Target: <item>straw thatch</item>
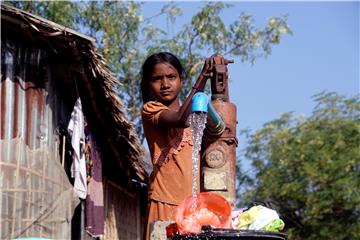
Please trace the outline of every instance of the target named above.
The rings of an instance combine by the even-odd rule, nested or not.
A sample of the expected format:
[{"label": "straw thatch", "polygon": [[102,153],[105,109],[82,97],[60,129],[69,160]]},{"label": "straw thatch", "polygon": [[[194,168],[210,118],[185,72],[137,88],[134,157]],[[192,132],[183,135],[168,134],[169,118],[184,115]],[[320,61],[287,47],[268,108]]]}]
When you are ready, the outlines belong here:
[{"label": "straw thatch", "polygon": [[2,28],[6,27],[12,31],[16,31],[27,37],[32,41],[40,41],[43,46],[45,46],[55,53],[59,52],[66,53],[78,70],[77,86],[83,105],[84,113],[96,138],[102,140],[102,146],[105,146],[106,155],[112,157],[103,160],[115,162],[109,166],[117,166],[128,179],[134,179],[143,181],[147,179],[147,174],[144,166],[144,153],[143,148],[138,139],[133,123],[128,120],[125,116],[123,104],[114,90],[114,87],[119,83],[107,66],[105,59],[98,53],[94,44],[95,40],[92,38],[60,25],[18,9],[1,4],[1,10]]}]

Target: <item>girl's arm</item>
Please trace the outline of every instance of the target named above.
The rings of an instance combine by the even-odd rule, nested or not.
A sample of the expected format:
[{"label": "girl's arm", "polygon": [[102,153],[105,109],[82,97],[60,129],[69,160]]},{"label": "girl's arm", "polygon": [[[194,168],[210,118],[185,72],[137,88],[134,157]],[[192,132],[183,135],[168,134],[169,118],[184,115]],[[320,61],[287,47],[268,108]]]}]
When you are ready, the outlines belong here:
[{"label": "girl's arm", "polygon": [[205,60],[205,62],[202,71],[192,89],[190,93],[178,111],[170,110],[164,110],[160,115],[158,121],[159,125],[179,127],[187,127],[186,122],[191,110],[190,106],[192,98],[196,92],[204,90],[207,80],[210,76],[210,72],[212,68],[214,62],[213,58],[216,56],[215,55]]}]

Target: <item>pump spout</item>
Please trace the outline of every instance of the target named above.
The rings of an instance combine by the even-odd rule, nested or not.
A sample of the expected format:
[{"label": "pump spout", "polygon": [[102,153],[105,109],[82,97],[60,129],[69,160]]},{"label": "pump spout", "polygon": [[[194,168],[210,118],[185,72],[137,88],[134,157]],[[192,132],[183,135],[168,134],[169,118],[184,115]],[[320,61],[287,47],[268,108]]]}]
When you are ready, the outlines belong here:
[{"label": "pump spout", "polygon": [[207,113],[207,121],[206,125],[207,133],[208,133],[213,136],[219,136],[224,132],[225,128],[225,124],[224,122],[220,116],[216,111],[209,100],[209,98],[206,94],[202,92],[198,92],[193,96],[191,106],[191,111],[194,112],[200,112]]}]

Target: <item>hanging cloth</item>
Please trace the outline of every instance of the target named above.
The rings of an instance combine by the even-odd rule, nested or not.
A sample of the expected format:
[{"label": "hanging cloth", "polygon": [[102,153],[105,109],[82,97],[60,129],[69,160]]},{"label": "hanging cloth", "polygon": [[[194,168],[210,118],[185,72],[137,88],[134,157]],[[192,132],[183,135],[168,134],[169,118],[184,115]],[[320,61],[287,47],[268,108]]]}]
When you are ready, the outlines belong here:
[{"label": "hanging cloth", "polygon": [[92,169],[88,172],[91,172],[91,177],[88,176],[89,181],[85,209],[85,221],[86,231],[93,237],[99,237],[104,234],[104,221],[105,223],[104,214],[104,195],[103,191],[102,170],[102,161],[101,154],[98,148],[95,140],[90,133],[87,136],[88,141],[87,143],[91,146],[87,149],[91,152],[88,154],[90,162],[92,162]]},{"label": "hanging cloth", "polygon": [[71,167],[71,177],[74,178],[74,195],[75,195],[82,199],[86,198],[87,189],[86,172],[86,166],[84,150],[85,141],[84,126],[84,116],[82,111],[82,107],[80,98],[78,98],[75,104],[68,127],[69,132],[71,137],[71,143],[73,150],[73,161]]}]

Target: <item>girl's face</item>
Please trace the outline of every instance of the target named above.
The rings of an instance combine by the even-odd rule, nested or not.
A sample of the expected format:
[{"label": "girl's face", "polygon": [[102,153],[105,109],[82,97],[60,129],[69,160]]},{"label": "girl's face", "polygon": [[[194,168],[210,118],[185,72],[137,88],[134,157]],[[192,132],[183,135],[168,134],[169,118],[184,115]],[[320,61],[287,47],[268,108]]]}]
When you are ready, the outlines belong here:
[{"label": "girl's face", "polygon": [[151,74],[150,75],[150,84],[149,82],[150,91],[158,101],[166,104],[170,104],[176,100],[180,91],[182,85],[180,76],[176,69],[170,64],[163,62],[165,63],[159,63],[154,66]]}]

